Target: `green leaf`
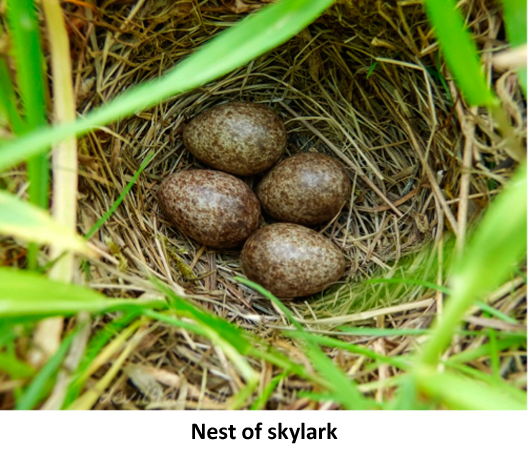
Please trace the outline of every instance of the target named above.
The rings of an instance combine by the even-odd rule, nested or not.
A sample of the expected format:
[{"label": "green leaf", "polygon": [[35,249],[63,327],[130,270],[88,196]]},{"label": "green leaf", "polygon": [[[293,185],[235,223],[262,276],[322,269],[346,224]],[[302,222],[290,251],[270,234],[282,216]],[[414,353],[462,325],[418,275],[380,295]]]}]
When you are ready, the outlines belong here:
[{"label": "green leaf", "polygon": [[10,268],[0,268],[0,321],[7,320],[20,321],[24,319],[32,319],[57,315],[72,315],[80,311],[99,312],[114,310],[153,307],[164,307],[165,303],[157,301],[146,301],[131,299],[110,299],[90,289],[75,285],[51,280],[42,275]]},{"label": "green leaf", "polygon": [[[10,34],[13,46],[13,57],[17,74],[18,88],[24,109],[25,121],[24,131],[30,131],[46,125],[46,109],[44,71],[44,58],[41,48],[40,28],[35,0],[17,0],[7,2],[7,16]],[[45,153],[34,157],[28,161],[29,199],[32,203],[42,208],[48,208],[49,176],[49,164],[48,155]],[[32,264],[36,265],[36,251],[31,249]],[[41,152],[48,151],[46,146]]]},{"label": "green leaf", "polygon": [[0,371],[4,372],[13,378],[26,378],[31,377],[35,374],[35,370],[32,366],[20,360],[12,354],[8,354],[0,353]]},{"label": "green leaf", "polygon": [[489,89],[476,46],[470,34],[464,24],[464,20],[461,14],[457,9],[455,0],[425,0],[425,7],[430,21],[433,26],[444,57],[459,87],[471,106],[491,106],[496,104],[497,100],[493,92]]},{"label": "green leaf", "polygon": [[267,384],[262,393],[254,402],[250,408],[250,410],[260,410],[264,409],[268,401],[272,394],[275,390],[280,382],[287,377],[287,373],[284,372],[274,378]]},{"label": "green leaf", "polygon": [[67,409],[77,398],[83,388],[86,377],[86,373],[94,360],[104,347],[108,344],[110,340],[116,336],[131,324],[135,320],[139,317],[140,313],[136,312],[131,312],[117,318],[105,325],[91,337],[85,350],[83,357],[78,366],[76,371],[72,374],[72,378],[67,390],[62,408]]},{"label": "green leaf", "polygon": [[514,270],[515,266],[526,254],[527,228],[527,195],[526,163],[524,163],[503,191],[491,204],[469,243],[463,256],[455,267],[452,277],[452,292],[445,305],[443,314],[440,320],[435,326],[428,342],[424,347],[421,358],[421,362],[432,365],[437,363],[442,352],[446,348],[465,313],[475,298],[480,298],[498,286]]},{"label": "green leaf", "polygon": [[420,385],[422,391],[428,394],[430,397],[440,401],[452,409],[475,410],[526,410],[526,394],[523,393],[524,399],[523,401],[511,394],[503,388],[493,385],[485,384],[475,380],[471,380],[459,375],[448,372],[439,373],[435,368],[424,366],[420,366],[415,371],[415,376]]},{"label": "green leaf", "polygon": [[7,118],[13,132],[17,134],[21,133],[23,131],[25,124],[22,119],[17,108],[17,99],[8,69],[7,63],[3,57],[0,57],[0,108]]},{"label": "green leaf", "polygon": [[72,233],[70,229],[59,224],[50,217],[47,212],[30,203],[21,200],[15,196],[5,191],[0,191],[0,234],[11,236],[30,242],[54,245],[66,251],[69,250],[89,256],[94,255],[83,238],[76,234]]},{"label": "green leaf", "polygon": [[55,375],[67,353],[70,346],[78,331],[77,329],[66,336],[56,353],[52,356],[35,377],[18,401],[17,400],[16,410],[32,410],[45,395],[47,390],[48,381]]},{"label": "green leaf", "polygon": [[337,401],[348,409],[353,410],[359,410],[371,408],[370,400],[369,402],[358,389],[354,381],[347,377],[319,347],[317,343],[319,336],[313,336],[305,332],[300,324],[293,316],[291,312],[278,298],[256,283],[241,277],[235,277],[235,280],[254,289],[261,294],[274,303],[297,329],[297,336],[305,342],[304,349],[306,354],[311,360],[316,369],[319,373],[327,382],[329,387]]},{"label": "green leaf", "polygon": [[22,162],[53,145],[72,136],[85,134],[96,127],[118,120],[152,106],[166,99],[190,90],[223,76],[288,40],[317,18],[335,0],[283,0],[263,8],[217,36],[162,77],[139,85],[73,123],[33,132],[11,143],[4,145],[0,150],[0,171]]},{"label": "green leaf", "polygon": [[[503,2],[505,23],[508,40],[512,47],[518,47],[527,44],[527,4],[526,0],[502,0]],[[518,76],[525,95],[527,94],[527,69],[525,67],[517,71]]]},{"label": "green leaf", "polygon": [[150,153],[145,159],[142,163],[139,168],[130,181],[111,207],[94,225],[88,232],[85,236],[85,239],[90,239],[106,222],[112,215],[117,209],[131,189],[134,184],[140,175],[153,158],[154,153]]},{"label": "green leaf", "polygon": [[[488,343],[475,348],[465,350],[457,354],[450,356],[445,362],[446,365],[452,366],[458,363],[458,364],[470,362],[480,358],[490,356],[492,352],[492,346]],[[497,340],[495,347],[498,351],[503,351],[515,347],[525,347],[526,343],[526,338],[513,337],[500,340]]]},{"label": "green leaf", "polygon": [[420,410],[424,408],[419,399],[414,376],[410,375],[406,375],[401,382],[397,392],[396,397],[390,405],[389,410]]},{"label": "green leaf", "polygon": [[308,338],[316,344],[344,350],[356,354],[375,360],[380,364],[387,364],[405,370],[410,368],[410,364],[408,358],[401,356],[391,357],[377,353],[371,349],[360,345],[356,345],[337,339],[326,336],[313,334],[304,332],[302,334],[298,332],[284,332],[285,335],[295,338]]},{"label": "green leaf", "polygon": [[[451,294],[452,290],[446,287],[441,286],[431,282],[420,280],[411,279],[393,278],[388,279],[380,278],[367,280],[367,284],[383,283],[392,284],[397,284],[401,283],[417,285],[439,291],[445,294]],[[482,311],[511,324],[518,324],[519,322],[515,319],[507,315],[483,302],[475,301],[474,304],[479,307]]]}]

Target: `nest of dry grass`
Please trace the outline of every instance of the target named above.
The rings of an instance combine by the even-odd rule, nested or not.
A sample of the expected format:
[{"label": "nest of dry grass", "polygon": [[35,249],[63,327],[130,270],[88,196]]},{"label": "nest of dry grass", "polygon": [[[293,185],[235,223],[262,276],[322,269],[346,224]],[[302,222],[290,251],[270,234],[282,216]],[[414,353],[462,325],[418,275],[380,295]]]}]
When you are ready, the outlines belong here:
[{"label": "nest of dry grass", "polygon": [[[89,135],[80,142],[79,226],[83,234],[110,208],[146,156],[152,152],[156,155],[112,218],[98,233],[95,241],[112,254],[112,259],[94,263],[77,280],[111,296],[129,297],[148,296],[155,291],[149,278],[155,277],[236,325],[257,333],[302,362],[305,358],[294,342],[280,333],[290,325],[264,298],[233,280],[240,273],[239,250],[215,251],[201,246],[167,224],[158,207],[155,194],[161,181],[173,172],[202,165],[185,150],[180,134],[184,123],[198,113],[224,101],[242,100],[265,104],[281,115],[288,132],[287,156],[312,149],[339,158],[347,168],[353,185],[351,200],[338,217],[320,230],[344,251],[347,261],[346,278],[320,295],[286,303],[309,330],[323,331],[366,346],[390,356],[412,351],[419,337],[370,338],[346,335],[334,329],[340,325],[415,328],[428,326],[441,305],[440,296],[419,286],[364,285],[363,281],[378,275],[398,276],[402,271],[444,283],[446,235],[467,230],[458,217],[462,205],[469,221],[476,219],[497,189],[510,172],[507,152],[492,145],[494,130],[485,111],[468,110],[452,85],[419,2],[342,2],[289,42],[215,82]],[[206,41],[264,2],[227,1],[191,2],[105,0],[94,11],[71,5],[67,23],[71,31],[78,109],[80,115],[109,100],[131,86],[158,76]],[[165,326],[153,325],[97,408],[224,408],[243,383],[220,352],[204,340]],[[483,1],[471,2],[471,24],[488,65],[491,53],[504,47],[500,16]],[[397,374],[390,366],[364,370],[362,358],[352,353],[327,351],[364,389],[382,398],[392,396],[391,385],[376,386],[377,382]],[[524,110],[514,75],[492,75],[518,130],[525,132]],[[295,409],[314,406],[296,394],[308,386],[294,377],[283,379],[266,407]],[[492,298],[498,307],[524,319],[525,286],[521,278]],[[475,123],[473,172],[463,177],[464,122]],[[263,388],[274,374],[270,364],[252,364],[261,372]],[[522,376],[525,367],[514,357],[507,358],[513,374]],[[459,200],[462,179],[469,178],[470,198]],[[475,347],[473,339],[459,339],[453,350]],[[143,394],[154,381],[160,393],[156,400]],[[467,328],[482,328],[484,321],[475,313]],[[246,180],[253,187],[258,177]],[[105,318],[91,327],[98,330]]]}]

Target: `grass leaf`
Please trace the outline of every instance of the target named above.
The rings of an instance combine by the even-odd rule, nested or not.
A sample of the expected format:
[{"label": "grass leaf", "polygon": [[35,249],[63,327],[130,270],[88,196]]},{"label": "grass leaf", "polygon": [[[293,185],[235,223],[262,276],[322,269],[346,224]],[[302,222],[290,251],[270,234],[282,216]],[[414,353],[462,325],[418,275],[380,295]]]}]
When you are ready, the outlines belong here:
[{"label": "grass leaf", "polygon": [[15,134],[19,134],[23,132],[25,125],[19,113],[17,106],[17,99],[14,88],[12,83],[7,64],[4,58],[0,56],[0,110],[2,110],[6,117],[12,130]]},{"label": "grass leaf", "polygon": [[38,403],[45,396],[47,388],[48,382],[55,375],[67,353],[70,346],[78,331],[76,329],[65,337],[56,353],[52,356],[35,377],[18,401],[16,405],[16,410],[29,410],[34,408]]},{"label": "grass leaf", "polygon": [[0,191],[0,234],[11,236],[30,242],[35,242],[39,244],[48,244],[57,246],[64,250],[71,250],[88,256],[93,255],[86,242],[83,238],[53,220],[46,211],[30,203],[21,200],[15,196],[5,191]]},{"label": "grass leaf", "polygon": [[130,181],[111,207],[94,225],[88,232],[85,236],[85,239],[90,239],[106,222],[112,215],[117,209],[131,189],[134,184],[140,175],[153,158],[154,154],[150,153],[145,159],[142,163],[139,168]]},{"label": "grass leaf", "polygon": [[100,312],[111,310],[142,308],[151,306],[164,307],[165,303],[158,301],[146,301],[131,299],[112,299],[87,288],[51,280],[42,275],[30,272],[8,268],[0,268],[0,320],[20,321],[24,319],[33,319],[56,315],[72,315],[79,311]]},{"label": "grass leaf", "polygon": [[526,395],[524,392],[524,401],[510,395],[508,391],[498,386],[484,384],[477,381],[468,379],[462,376],[447,372],[440,373],[434,368],[426,366],[419,366],[415,372],[415,376],[420,384],[422,391],[426,392],[429,396],[440,401],[452,409],[475,410],[526,410]]},{"label": "grass leaf", "polygon": [[328,383],[328,385],[337,401],[348,409],[354,410],[358,410],[371,408],[369,401],[365,398],[351,379],[347,377],[319,347],[310,334],[304,332],[302,327],[289,310],[279,299],[258,284],[246,279],[239,277],[235,277],[235,280],[254,289],[274,303],[283,313],[297,329],[297,334],[306,344],[304,349],[306,354],[311,360],[315,368]]},{"label": "grass leaf", "polygon": [[[420,280],[411,279],[393,278],[388,279],[380,278],[371,279],[366,282],[367,284],[382,283],[394,284],[403,283],[417,285],[439,291],[445,294],[451,294],[452,290],[449,288],[441,286],[431,282]],[[511,324],[518,324],[517,320],[509,316],[481,301],[475,301],[474,304],[479,307],[482,311]]]},{"label": "grass leaf", "polygon": [[35,373],[34,368],[30,365],[20,360],[11,354],[0,353],[0,370],[8,375],[12,378],[25,378],[32,377]]},{"label": "grass leaf", "polygon": [[442,352],[446,348],[465,313],[475,298],[482,297],[502,282],[514,269],[516,264],[526,253],[527,227],[527,195],[526,163],[524,163],[503,191],[491,204],[467,247],[465,254],[455,267],[452,279],[452,293],[446,303],[442,317],[435,326],[428,342],[424,347],[421,359],[423,363],[432,365],[437,363]]},{"label": "grass leaf", "polygon": [[[508,40],[512,47],[518,47],[527,44],[527,0],[502,0],[503,4],[505,24]],[[525,95],[527,95],[527,71],[526,67],[524,67],[516,72],[518,76]]]},{"label": "grass leaf", "polygon": [[425,7],[430,21],[434,28],[445,59],[459,87],[467,99],[471,106],[491,106],[496,104],[497,100],[493,92],[489,89],[475,43],[464,24],[464,20],[461,14],[457,9],[455,0],[425,0]]},{"label": "grass leaf", "polygon": [[[7,2],[7,17],[13,45],[13,56],[15,64],[18,86],[24,110],[26,124],[25,131],[30,131],[46,125],[46,109],[44,71],[44,58],[41,48],[40,28],[37,13],[37,9],[34,0],[17,0]],[[30,182],[29,195],[31,202],[42,208],[48,208],[49,174],[49,163],[47,154],[41,154],[30,159],[28,163],[28,177]],[[47,145],[40,152],[47,151]]]}]

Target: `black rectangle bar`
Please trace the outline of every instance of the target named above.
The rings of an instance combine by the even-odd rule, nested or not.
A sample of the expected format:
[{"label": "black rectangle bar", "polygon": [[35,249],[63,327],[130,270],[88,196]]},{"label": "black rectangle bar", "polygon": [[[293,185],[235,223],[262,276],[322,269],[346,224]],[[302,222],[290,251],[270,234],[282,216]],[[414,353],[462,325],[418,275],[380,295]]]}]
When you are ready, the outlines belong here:
[{"label": "black rectangle bar", "polygon": [[337,445],[337,422],[193,422],[192,435],[193,445],[225,445],[229,444],[238,445],[277,445],[281,444],[290,445]]}]

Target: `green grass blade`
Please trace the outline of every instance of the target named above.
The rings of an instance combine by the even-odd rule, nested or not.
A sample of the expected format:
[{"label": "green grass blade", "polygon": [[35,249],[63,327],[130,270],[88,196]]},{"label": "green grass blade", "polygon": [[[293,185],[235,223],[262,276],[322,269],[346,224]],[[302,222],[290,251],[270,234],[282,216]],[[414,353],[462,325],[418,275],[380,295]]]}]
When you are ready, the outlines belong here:
[{"label": "green grass blade", "polygon": [[[491,355],[492,347],[490,344],[484,344],[479,347],[463,351],[457,354],[450,356],[444,363],[449,366],[470,362],[477,359]],[[507,338],[505,339],[497,340],[495,346],[498,351],[503,351],[515,347],[522,347],[526,345],[526,340],[522,338]]]},{"label": "green grass blade", "polygon": [[428,342],[424,347],[420,361],[425,364],[435,365],[444,351],[467,310],[475,298],[480,298],[500,284],[513,270],[515,266],[526,253],[527,227],[527,192],[526,163],[524,163],[502,193],[492,202],[468,246],[466,252],[455,268],[452,278],[452,293],[446,303],[441,319],[435,326]]},{"label": "green grass blade", "polygon": [[[445,294],[452,294],[452,289],[438,285],[437,284],[421,280],[394,278],[388,279],[378,278],[369,280],[366,282],[367,284],[382,283],[394,284],[403,283],[416,285],[439,291]],[[519,322],[515,319],[485,303],[480,301],[475,301],[474,304],[479,307],[482,311],[511,324],[519,324]]]},{"label": "green grass blade", "polygon": [[71,315],[80,311],[99,312],[124,309],[145,308],[151,306],[162,308],[166,306],[165,302],[157,301],[147,301],[131,299],[112,299],[87,288],[51,280],[42,275],[30,272],[8,268],[0,268],[0,322],[9,320],[14,321],[20,321],[55,315]]},{"label": "green grass blade", "polygon": [[0,371],[5,373],[12,378],[27,378],[32,377],[35,373],[34,368],[30,365],[20,360],[11,354],[5,354],[0,352]]},{"label": "green grass blade", "polygon": [[176,295],[168,288],[163,285],[157,280],[150,280],[168,297],[170,305],[180,316],[196,320],[202,327],[213,329],[216,332],[225,340],[235,347],[239,353],[244,354],[248,351],[251,345],[247,339],[245,334],[242,330],[219,317],[207,311]]},{"label": "green grass blade", "polygon": [[219,35],[179,64],[161,78],[142,84],[124,93],[108,104],[104,105],[71,124],[67,124],[34,132],[2,147],[0,151],[0,171],[22,162],[66,138],[87,133],[96,127],[118,120],[154,105],[168,98],[193,89],[228,73],[288,40],[317,18],[335,0],[283,0],[261,9]]},{"label": "green grass blade", "polygon": [[[7,5],[7,15],[13,46],[13,52],[19,91],[25,115],[24,133],[46,125],[45,83],[43,66],[44,60],[41,48],[41,40],[37,12],[34,0],[17,0],[16,2],[10,1]],[[49,202],[49,174],[50,166],[48,155],[44,153],[29,159],[27,163],[29,186],[29,201],[40,208],[47,209]],[[30,269],[37,269],[38,244],[30,243],[28,251],[28,265]],[[15,131],[22,132],[19,122],[13,126]],[[44,147],[43,152],[48,149]]]},{"label": "green grass blade", "polygon": [[387,329],[379,328],[357,327],[340,326],[339,329],[340,331],[349,333],[351,335],[363,336],[382,337],[393,337],[397,336],[418,335],[426,335],[430,333],[430,329],[397,329],[385,328]]},{"label": "green grass blade", "polygon": [[17,108],[17,99],[5,59],[0,56],[0,108],[6,116],[12,131],[16,134],[22,133],[25,127],[25,124],[22,119]]},{"label": "green grass blade", "polygon": [[262,393],[254,402],[250,408],[250,410],[260,410],[264,409],[268,401],[272,394],[275,390],[280,382],[286,377],[287,377],[287,373],[284,372],[274,378],[267,384]]},{"label": "green grass blade", "polygon": [[72,377],[66,393],[62,408],[66,409],[76,400],[83,388],[86,377],[86,373],[97,356],[101,351],[109,342],[113,338],[121,332],[140,316],[140,312],[130,312],[125,314],[106,325],[93,336],[89,341],[85,351],[84,355]]},{"label": "green grass blade", "polygon": [[425,392],[432,398],[440,401],[452,409],[475,410],[526,410],[527,406],[526,401],[526,393],[523,394],[524,400],[514,397],[506,390],[497,386],[484,384],[477,381],[468,379],[462,376],[447,372],[440,373],[434,368],[425,366],[421,366],[415,370],[415,376],[420,384],[421,390]]},{"label": "green grass blade", "polygon": [[304,338],[308,337],[310,341],[316,344],[348,351],[355,354],[361,355],[376,361],[381,364],[388,364],[397,368],[404,369],[410,369],[410,363],[407,358],[401,357],[390,357],[377,353],[370,349],[359,345],[355,345],[341,340],[321,335],[318,335],[304,332],[301,334],[298,332],[285,332],[285,335],[296,338]]},{"label": "green grass blade", "polygon": [[254,289],[274,303],[283,313],[296,328],[298,336],[302,339],[305,344],[305,352],[318,372],[327,382],[333,394],[337,401],[348,409],[354,410],[371,409],[370,401],[366,400],[353,381],[344,374],[321,350],[310,334],[306,333],[287,307],[276,297],[258,284],[246,279],[239,277],[235,277],[235,280]]},{"label": "green grass blade", "polygon": [[134,184],[140,175],[153,158],[154,154],[150,153],[142,163],[139,168],[125,188],[121,193],[109,210],[98,220],[85,236],[85,239],[90,239],[106,222],[112,215],[117,209],[131,189]]},{"label": "green grass blade", "polygon": [[26,390],[17,402],[15,409],[18,410],[31,410],[42,400],[46,393],[48,382],[57,372],[65,357],[71,344],[78,332],[77,329],[65,337],[56,353],[52,356],[35,377]]},{"label": "green grass blade", "polygon": [[[527,43],[527,15],[527,4],[526,0],[502,0],[504,11],[504,17],[508,41],[512,47],[516,47],[524,45]],[[527,69],[525,67],[517,71],[518,76],[525,95],[527,95]]]},{"label": "green grass blade", "polygon": [[422,408],[419,399],[419,397],[415,382],[415,378],[411,375],[406,375],[400,384],[395,398],[390,405],[388,409],[395,410],[416,410]]},{"label": "green grass blade", "polygon": [[71,250],[88,256],[93,255],[86,242],[83,238],[71,232],[70,229],[59,224],[52,219],[46,211],[30,203],[21,200],[7,192],[0,190],[0,234],[7,235],[31,242],[54,245],[64,250]]},{"label": "green grass blade", "polygon": [[457,9],[455,0],[425,0],[425,8],[430,21],[433,26],[443,54],[448,65],[459,87],[471,106],[492,106],[497,104],[497,100],[493,92],[489,89],[476,46],[464,24],[463,17]]},{"label": "green grass blade", "polygon": [[[187,322],[182,321],[169,315],[157,313],[157,312],[145,310],[144,315],[158,320],[170,325],[178,327],[182,327],[205,337],[212,341],[216,345],[221,348],[225,354],[237,368],[246,381],[247,385],[249,389],[254,388],[258,382],[258,376],[248,363],[244,355],[245,352],[240,352],[237,347],[231,343],[222,336],[222,332],[206,324],[195,326]],[[240,331],[239,335],[241,340],[243,335]]]},{"label": "green grass blade", "polygon": [[[18,87],[22,101],[27,125],[26,130],[31,130],[46,125],[46,113],[44,75],[43,67],[44,59],[41,48],[41,39],[36,7],[34,0],[18,0],[7,2],[7,15],[13,46],[13,52],[17,74]],[[31,202],[43,208],[47,208],[48,204],[49,176],[49,164],[47,155],[41,155],[35,157],[28,162],[28,170],[30,183],[29,192]],[[47,150],[47,146],[40,150]]]}]

